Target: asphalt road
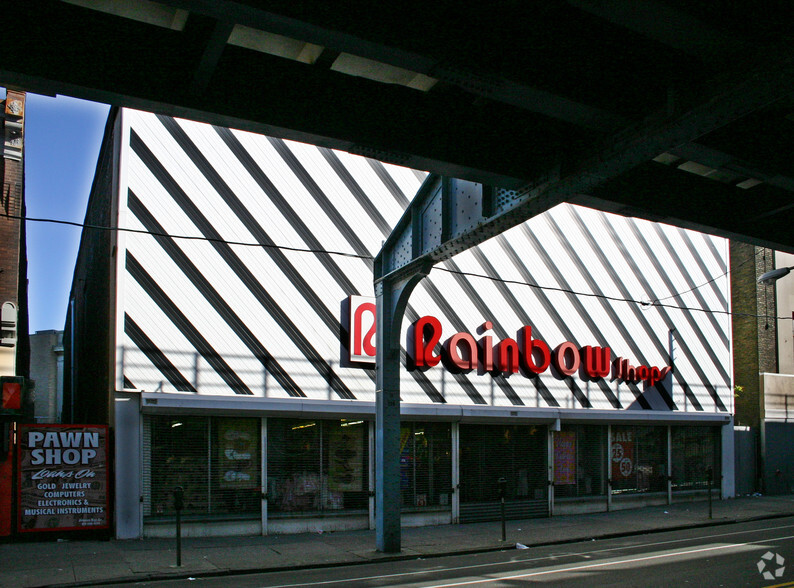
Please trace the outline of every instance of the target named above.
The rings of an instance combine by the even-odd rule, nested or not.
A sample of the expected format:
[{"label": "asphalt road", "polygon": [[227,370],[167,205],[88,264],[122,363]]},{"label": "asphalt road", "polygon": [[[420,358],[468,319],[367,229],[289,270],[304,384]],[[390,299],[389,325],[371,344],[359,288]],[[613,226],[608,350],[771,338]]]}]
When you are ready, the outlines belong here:
[{"label": "asphalt road", "polygon": [[794,586],[794,517],[727,525],[526,549],[509,548],[501,551],[467,555],[266,573],[140,583],[136,586],[243,587],[288,588],[302,586],[330,587],[335,586],[362,587],[409,586],[427,588],[442,588],[462,586],[513,587],[540,584],[567,586],[699,586]]}]

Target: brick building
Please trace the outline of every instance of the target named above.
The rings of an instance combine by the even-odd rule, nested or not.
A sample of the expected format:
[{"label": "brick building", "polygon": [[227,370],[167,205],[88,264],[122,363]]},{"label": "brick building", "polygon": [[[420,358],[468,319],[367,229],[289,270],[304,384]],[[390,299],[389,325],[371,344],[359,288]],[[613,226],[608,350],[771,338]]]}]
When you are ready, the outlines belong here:
[{"label": "brick building", "polygon": [[[0,376],[29,376],[29,356],[27,296],[27,269],[24,222],[20,219],[25,215],[24,190],[24,135],[25,93],[9,90],[0,96],[0,133],[3,137],[0,176],[2,189],[0,199]],[[8,451],[0,456],[0,536],[11,535],[12,489],[12,444],[8,442]],[[0,415],[3,438],[10,438],[13,417]]]},{"label": "brick building", "polygon": [[24,222],[19,219],[25,215],[24,190],[24,160],[23,156],[25,93],[8,90],[4,101],[0,121],[3,137],[3,154],[0,176],[2,180],[2,193],[0,197],[0,291],[0,307],[2,314],[2,333],[0,337],[0,375],[28,375],[29,349],[26,336],[27,330],[27,269]]},{"label": "brick building", "polygon": [[733,241],[730,246],[731,266],[731,292],[733,311],[733,354],[735,393],[735,421],[739,429],[736,436],[737,468],[736,474],[737,494],[758,491],[770,494],[786,494],[794,492],[794,361],[794,329],[794,277],[786,276],[772,284],[759,284],[758,279],[771,269],[794,266],[794,255]]}]

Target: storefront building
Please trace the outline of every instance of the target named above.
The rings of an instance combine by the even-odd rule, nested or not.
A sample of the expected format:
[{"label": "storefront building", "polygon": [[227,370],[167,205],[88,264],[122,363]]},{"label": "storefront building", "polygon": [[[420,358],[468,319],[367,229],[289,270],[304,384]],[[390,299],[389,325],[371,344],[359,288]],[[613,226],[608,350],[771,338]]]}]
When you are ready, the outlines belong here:
[{"label": "storefront building", "polygon": [[[253,534],[365,528],[374,526],[374,354],[373,257],[424,179],[424,173],[351,154],[127,109],[111,111],[87,218],[122,230],[84,232],[67,323],[67,394],[79,419],[108,422],[115,437],[115,526],[117,538],[172,535],[174,487],[185,489],[185,534]],[[412,294],[403,327],[400,484],[404,525],[463,523],[498,517],[498,479],[504,478],[507,512],[512,518],[615,509],[703,497],[710,480],[721,497],[733,496],[731,344],[727,243],[721,238],[564,204],[433,269]]]}]

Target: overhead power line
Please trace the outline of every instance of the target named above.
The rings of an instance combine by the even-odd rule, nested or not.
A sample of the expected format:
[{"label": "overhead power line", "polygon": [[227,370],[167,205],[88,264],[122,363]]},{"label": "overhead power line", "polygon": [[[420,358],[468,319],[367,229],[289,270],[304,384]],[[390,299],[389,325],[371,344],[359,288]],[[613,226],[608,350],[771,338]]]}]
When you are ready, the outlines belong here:
[{"label": "overhead power line", "polygon": [[[726,276],[726,272],[686,291],[650,301],[633,299],[579,291],[553,286],[546,286],[520,281],[493,277],[485,274],[452,270],[438,266],[433,266],[440,271],[503,283],[523,286],[542,290],[559,292],[579,296],[597,298],[616,302],[631,303],[647,308],[658,307],[740,317],[763,318],[778,320],[794,320],[794,317],[779,317],[701,308],[662,303],[661,301],[680,296],[705,286],[716,280]],[[111,227],[56,219],[40,218],[3,214],[3,217],[22,221],[47,223],[71,226],[79,228],[115,232],[121,232],[182,240],[214,242],[229,245],[262,248],[269,248],[304,253],[332,255],[369,260],[375,259],[370,255],[362,255],[353,253],[321,249],[315,249],[218,239],[201,236],[177,235],[123,227]],[[750,261],[746,259],[741,265]]]}]

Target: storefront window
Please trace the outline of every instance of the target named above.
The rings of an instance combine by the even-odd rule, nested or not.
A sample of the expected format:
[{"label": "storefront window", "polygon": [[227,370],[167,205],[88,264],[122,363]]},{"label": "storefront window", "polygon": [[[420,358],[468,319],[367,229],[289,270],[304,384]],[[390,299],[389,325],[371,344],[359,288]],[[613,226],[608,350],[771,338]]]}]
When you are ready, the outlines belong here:
[{"label": "storefront window", "polygon": [[259,514],[261,507],[260,472],[261,467],[260,446],[260,420],[253,418],[221,418],[150,416],[145,420],[144,477],[144,514],[149,517],[174,517],[173,492],[178,485],[184,489],[184,516],[253,516]]},{"label": "storefront window", "polygon": [[268,514],[296,514],[301,513],[368,512],[368,423],[362,420],[268,419]]},{"label": "storefront window", "polygon": [[427,507],[451,507],[451,426],[447,423],[403,423],[401,432],[400,483],[402,506],[406,510],[419,509]]},{"label": "storefront window", "polygon": [[606,482],[604,474],[606,459],[606,427],[590,425],[570,425],[562,427],[561,431],[554,433],[554,488],[555,498],[568,498],[606,495]]},{"label": "storefront window", "polygon": [[667,426],[613,426],[611,444],[611,474],[613,494],[653,492],[667,492]]},{"label": "storefront window", "polygon": [[720,474],[719,429],[715,427],[680,426],[672,427],[672,487],[673,491],[704,489],[708,488],[709,473],[707,468],[711,467],[712,473],[713,487],[720,487]]},{"label": "storefront window", "polygon": [[466,504],[499,501],[498,481],[501,477],[506,479],[505,500],[542,500],[547,498],[547,430],[545,426],[522,425],[477,425],[461,424],[460,431],[461,502]]}]

